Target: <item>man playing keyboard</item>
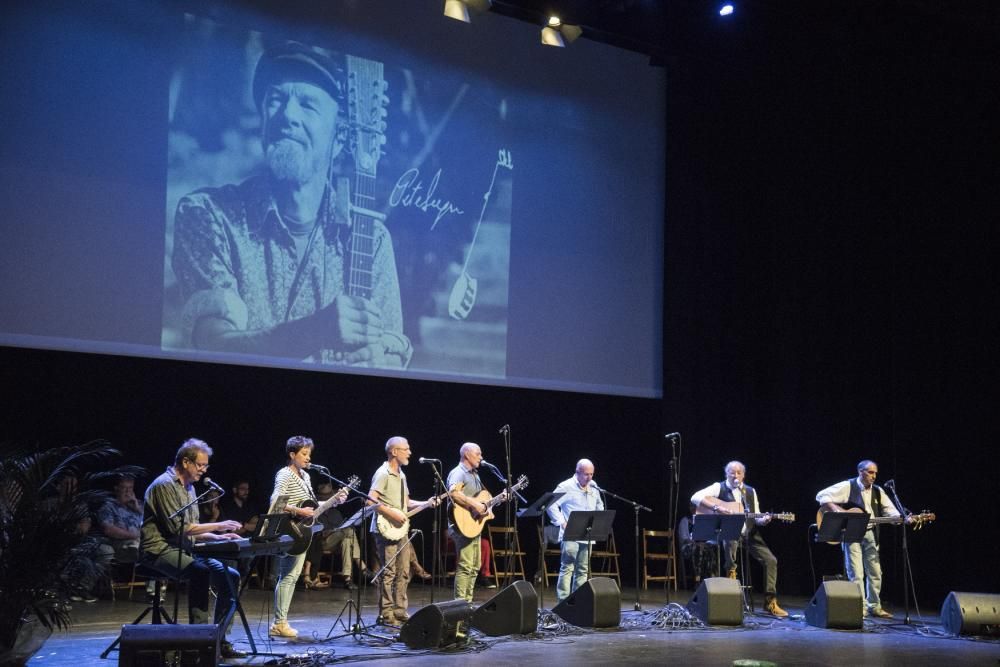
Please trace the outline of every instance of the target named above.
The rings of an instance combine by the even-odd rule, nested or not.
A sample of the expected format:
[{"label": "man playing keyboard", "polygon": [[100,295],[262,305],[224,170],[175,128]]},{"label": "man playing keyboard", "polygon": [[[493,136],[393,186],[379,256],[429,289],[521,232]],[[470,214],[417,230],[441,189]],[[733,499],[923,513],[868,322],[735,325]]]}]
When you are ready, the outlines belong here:
[{"label": "man playing keyboard", "polygon": [[[234,605],[239,585],[239,573],[216,559],[192,555],[191,546],[196,541],[219,541],[239,538],[240,523],[235,521],[200,523],[193,483],[202,479],[208,468],[212,449],[203,441],[193,438],[184,442],[178,450],[173,464],[150,484],[145,493],[139,552],[139,562],[171,578],[178,578],[189,581],[188,602],[190,623],[208,624],[209,586],[215,587],[217,595],[213,622],[221,625]],[[244,653],[235,650],[230,641],[222,640],[220,647],[223,658],[244,657]],[[184,505],[189,505],[181,516],[174,516]]]}]

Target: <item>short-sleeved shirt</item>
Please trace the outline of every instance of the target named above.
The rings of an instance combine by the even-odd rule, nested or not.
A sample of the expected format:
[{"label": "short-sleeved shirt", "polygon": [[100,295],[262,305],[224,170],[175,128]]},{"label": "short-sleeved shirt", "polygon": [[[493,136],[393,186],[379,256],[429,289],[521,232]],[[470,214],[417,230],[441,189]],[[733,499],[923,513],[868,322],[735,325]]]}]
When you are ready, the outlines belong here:
[{"label": "short-sleeved shirt", "polygon": [[150,557],[155,557],[167,549],[180,547],[185,549],[190,546],[190,540],[181,535],[181,516],[169,518],[186,504],[192,503],[183,514],[185,527],[199,523],[197,504],[192,502],[197,498],[192,484],[185,485],[179,477],[174,467],[170,466],[150,484],[145,493],[140,543],[140,553]]},{"label": "short-sleeved shirt", "polygon": [[485,488],[480,478],[476,469],[466,468],[465,463],[460,463],[449,472],[447,479],[447,486],[449,491],[453,489],[457,484],[462,483],[461,493],[469,497],[475,497]]},{"label": "short-sleeved shirt", "polygon": [[[118,528],[129,531],[136,531],[140,529],[143,521],[143,512],[135,511],[119,503],[114,497],[105,502],[97,512],[97,520],[100,525],[112,525]],[[116,539],[112,541],[116,544],[138,546],[138,540],[130,539]]]},{"label": "short-sleeved shirt", "polygon": [[[379,500],[384,504],[400,510],[406,514],[409,498],[405,474],[401,469],[398,473],[391,470],[387,462],[382,464],[373,476],[371,487],[371,491],[377,492]],[[377,522],[378,513],[374,513],[369,532],[378,533]]]}]

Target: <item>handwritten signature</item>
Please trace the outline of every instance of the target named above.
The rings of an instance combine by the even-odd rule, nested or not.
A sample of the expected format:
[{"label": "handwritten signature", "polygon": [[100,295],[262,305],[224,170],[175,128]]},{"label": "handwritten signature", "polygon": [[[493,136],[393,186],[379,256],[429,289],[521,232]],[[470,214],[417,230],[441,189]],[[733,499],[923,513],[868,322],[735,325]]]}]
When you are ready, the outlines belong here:
[{"label": "handwritten signature", "polygon": [[392,190],[389,201],[390,206],[414,207],[426,213],[430,210],[435,212],[435,218],[431,227],[432,231],[444,217],[450,214],[460,215],[465,212],[449,201],[441,198],[435,198],[434,195],[441,177],[442,170],[438,169],[425,191],[417,168],[411,168],[400,176]]}]

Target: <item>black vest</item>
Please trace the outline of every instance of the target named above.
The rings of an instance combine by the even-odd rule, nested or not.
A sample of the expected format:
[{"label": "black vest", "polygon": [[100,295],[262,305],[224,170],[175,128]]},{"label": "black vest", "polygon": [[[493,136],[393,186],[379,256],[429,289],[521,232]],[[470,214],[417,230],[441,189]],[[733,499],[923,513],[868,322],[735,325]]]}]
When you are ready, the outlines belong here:
[{"label": "black vest", "polygon": [[[745,484],[743,485],[744,505],[745,512],[753,512],[756,504],[755,499],[755,492],[753,488]],[[727,502],[734,502],[735,498],[732,489],[727,485],[724,479],[720,484],[720,491],[718,497],[721,500]],[[756,528],[757,524],[754,520],[747,520],[746,524],[748,533]]]},{"label": "black vest", "polygon": [[[861,494],[861,489],[856,479],[849,480],[850,486],[850,493],[848,502],[844,504],[845,509],[857,508],[865,511],[865,506]],[[882,498],[883,490],[878,486],[873,484],[872,488],[871,501],[872,516],[877,517],[882,516]],[[876,544],[878,544],[879,538],[879,525],[876,524],[873,529]]]}]

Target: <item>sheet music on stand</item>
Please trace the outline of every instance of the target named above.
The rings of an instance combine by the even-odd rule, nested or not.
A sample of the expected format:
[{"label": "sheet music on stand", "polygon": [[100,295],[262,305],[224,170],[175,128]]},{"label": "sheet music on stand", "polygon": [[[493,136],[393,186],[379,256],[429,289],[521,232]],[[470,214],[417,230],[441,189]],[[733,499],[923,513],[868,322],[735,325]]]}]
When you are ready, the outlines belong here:
[{"label": "sheet music on stand", "polygon": [[816,535],[815,541],[843,543],[856,543],[862,541],[866,532],[871,515],[866,512],[823,512],[822,521]]},{"label": "sheet music on stand", "polygon": [[740,538],[746,519],[742,514],[731,514],[727,515],[717,514],[695,514],[694,519],[694,524],[691,537],[695,541],[710,542],[735,540]]},{"label": "sheet music on stand", "polygon": [[565,495],[565,492],[546,492],[530,505],[517,511],[517,518],[535,518],[543,515],[548,507]]},{"label": "sheet music on stand", "polygon": [[563,534],[563,541],[603,541],[607,540],[612,528],[612,524],[616,511],[612,510],[584,511],[575,510],[570,512],[566,527]]}]

